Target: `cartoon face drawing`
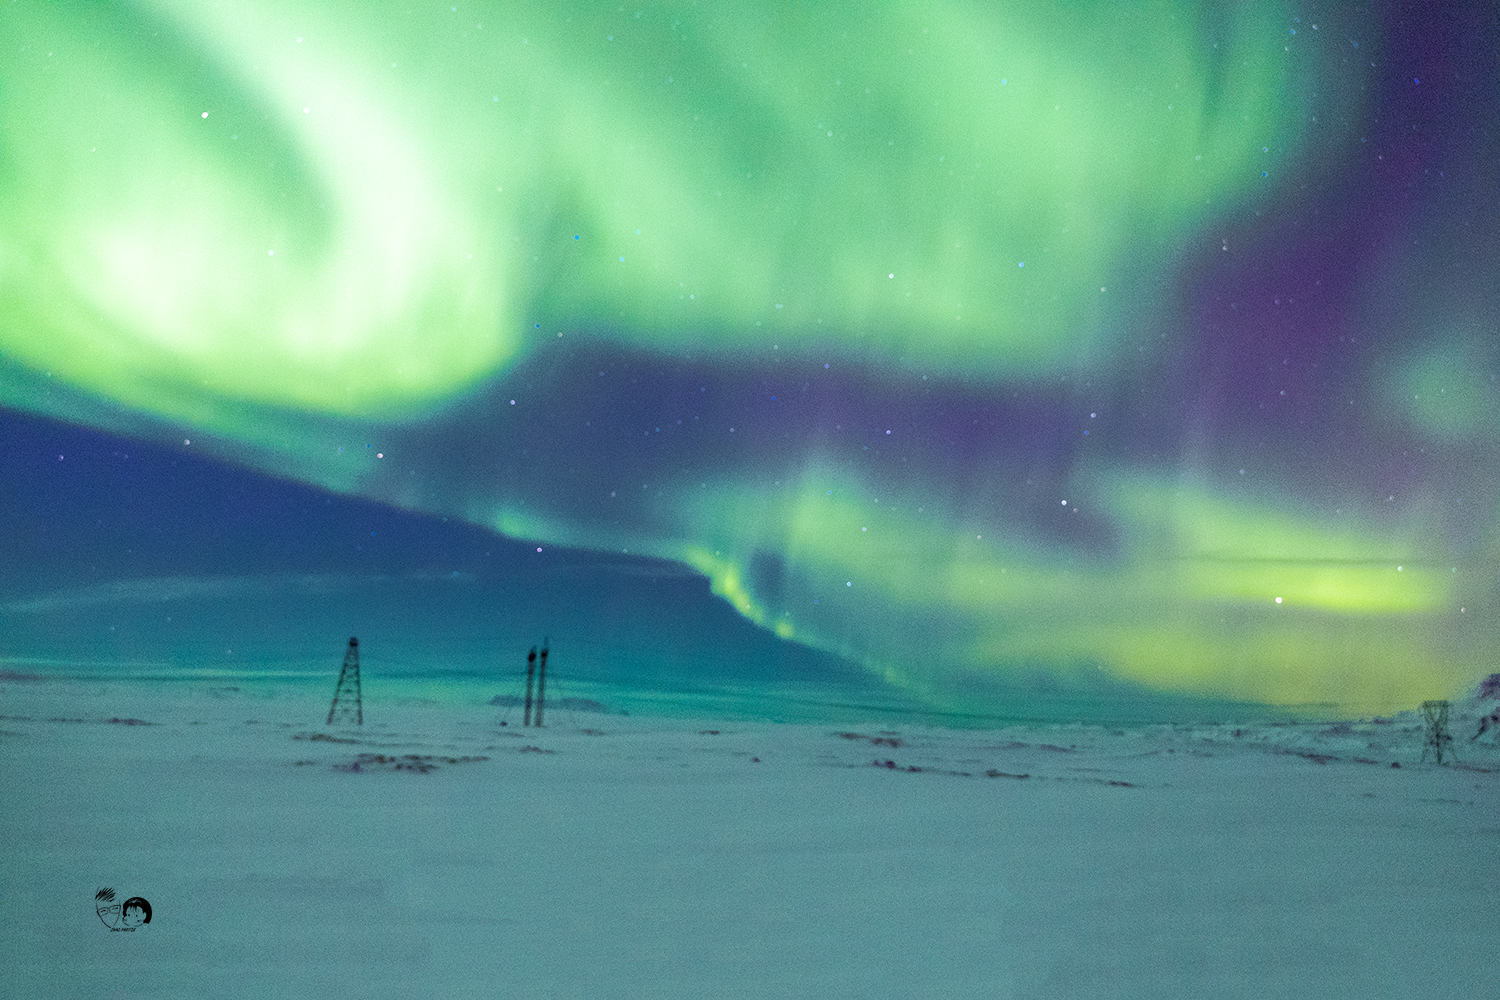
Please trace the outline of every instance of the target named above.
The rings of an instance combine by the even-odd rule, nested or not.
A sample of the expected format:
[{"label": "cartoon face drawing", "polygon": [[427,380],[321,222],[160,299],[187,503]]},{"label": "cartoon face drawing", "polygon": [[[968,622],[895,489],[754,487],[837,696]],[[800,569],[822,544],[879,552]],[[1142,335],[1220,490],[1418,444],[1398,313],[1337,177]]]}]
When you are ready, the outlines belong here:
[{"label": "cartoon face drawing", "polygon": [[116,896],[111,888],[101,888],[96,895],[96,910],[101,920],[107,927],[114,928],[120,926],[122,906],[114,901]]},{"label": "cartoon face drawing", "polygon": [[151,919],[151,908],[149,902],[141,897],[133,897],[125,901],[121,917],[122,926],[132,929],[144,923],[149,923]]}]

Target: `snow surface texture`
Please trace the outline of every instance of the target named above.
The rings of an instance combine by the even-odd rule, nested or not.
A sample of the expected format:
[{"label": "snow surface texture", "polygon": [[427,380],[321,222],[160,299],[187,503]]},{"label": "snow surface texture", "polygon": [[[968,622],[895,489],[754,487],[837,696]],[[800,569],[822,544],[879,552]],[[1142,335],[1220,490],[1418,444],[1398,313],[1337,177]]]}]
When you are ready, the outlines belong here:
[{"label": "snow surface texture", "polygon": [[[1130,728],[1027,726],[981,731],[702,722],[557,712],[538,730],[495,707],[370,703],[363,728],[321,726],[321,708],[296,699],[21,678],[0,679],[0,838],[6,853],[0,896],[0,995],[11,997],[972,997],[1345,998],[1493,996],[1493,957],[1500,949],[1500,746],[1468,739],[1483,707],[1477,698],[1454,705],[1454,765],[1423,764],[1421,718],[1317,724]],[[94,911],[99,888],[150,900],[154,919],[130,933],[109,932]]]}]

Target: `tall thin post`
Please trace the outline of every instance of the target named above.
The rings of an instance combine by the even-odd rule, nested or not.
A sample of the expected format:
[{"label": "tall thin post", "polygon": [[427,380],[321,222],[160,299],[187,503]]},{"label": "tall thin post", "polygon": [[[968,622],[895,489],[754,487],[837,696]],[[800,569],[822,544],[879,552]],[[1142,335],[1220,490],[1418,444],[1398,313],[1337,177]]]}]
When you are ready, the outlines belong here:
[{"label": "tall thin post", "polygon": [[546,667],[549,649],[549,639],[544,638],[544,642],[540,655],[540,666],[535,721],[535,726],[541,726],[545,699]]},{"label": "tall thin post", "polygon": [[537,655],[537,647],[532,647],[528,654],[528,664],[524,708],[523,726],[530,726],[533,697],[533,687]]},{"label": "tall thin post", "polygon": [[[332,724],[337,712],[344,721],[352,717],[356,725],[362,725],[362,701],[358,653],[358,639],[352,636],[349,641],[332,704],[325,724]],[[341,701],[343,706],[340,712]]]}]

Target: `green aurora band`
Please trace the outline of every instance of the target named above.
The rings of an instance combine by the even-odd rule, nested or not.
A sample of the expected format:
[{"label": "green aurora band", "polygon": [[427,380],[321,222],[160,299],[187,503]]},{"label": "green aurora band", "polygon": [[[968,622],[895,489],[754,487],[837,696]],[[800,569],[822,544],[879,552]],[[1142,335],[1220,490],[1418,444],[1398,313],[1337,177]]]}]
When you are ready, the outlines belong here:
[{"label": "green aurora band", "polygon": [[[1025,386],[1115,386],[1170,352],[1183,247],[1253,215],[1271,178],[1356,135],[1364,77],[1295,32],[1286,6],[1148,3],[610,4],[79,3],[15,1],[0,16],[0,403],[167,440],[190,436],[224,457],[332,489],[468,519],[520,538],[667,557],[698,568],[741,613],[784,637],[841,653],[934,705],[979,706],[1009,680],[1039,673],[1084,690],[1106,679],[1171,694],[1381,710],[1448,693],[1480,673],[1494,634],[1494,525],[1457,542],[1432,515],[1440,490],[1421,490],[1396,513],[1351,495],[1332,513],[1280,488],[1230,490],[1197,470],[1104,450],[1077,458],[1056,480],[1058,516],[1109,524],[1114,543],[1102,550],[1053,545],[976,499],[975,485],[1025,476],[1002,454],[953,459],[947,483],[874,471],[828,429],[791,457],[642,462],[653,489],[619,514],[582,513],[584,489],[424,487],[442,459],[413,457],[408,479],[339,445],[378,438],[394,458],[420,451],[424,432],[496,386],[516,396],[515,373],[563,366],[576,345],[732,372],[829,359],[862,373],[869,397],[918,383],[1004,397]],[[1369,377],[1418,432],[1451,439],[1493,434],[1494,386],[1456,387],[1473,362],[1446,338]],[[1344,109],[1316,124],[1315,105]]]}]

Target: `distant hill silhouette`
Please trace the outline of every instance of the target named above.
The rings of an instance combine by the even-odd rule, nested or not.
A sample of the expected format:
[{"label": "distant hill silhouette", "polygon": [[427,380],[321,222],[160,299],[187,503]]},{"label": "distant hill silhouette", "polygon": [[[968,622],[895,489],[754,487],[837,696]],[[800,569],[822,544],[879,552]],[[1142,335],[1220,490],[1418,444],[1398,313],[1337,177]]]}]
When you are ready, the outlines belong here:
[{"label": "distant hill silhouette", "polygon": [[[592,699],[577,697],[567,697],[546,702],[549,708],[559,708],[576,712],[591,712],[607,714],[629,714],[622,711],[617,712],[604,704]],[[490,700],[489,705],[508,707],[520,706],[524,703],[521,697],[513,695],[498,695]]]}]

